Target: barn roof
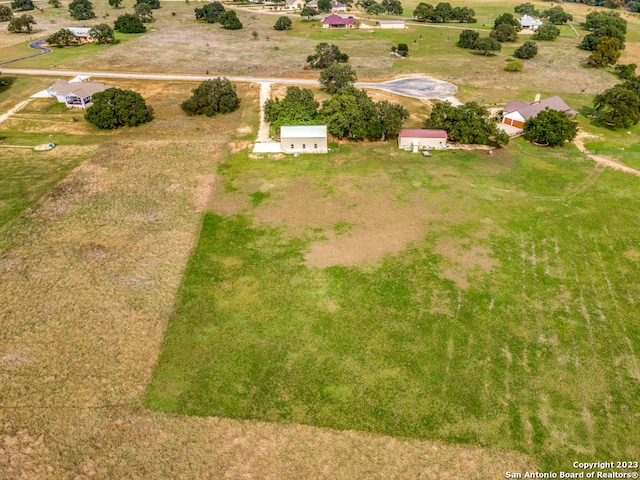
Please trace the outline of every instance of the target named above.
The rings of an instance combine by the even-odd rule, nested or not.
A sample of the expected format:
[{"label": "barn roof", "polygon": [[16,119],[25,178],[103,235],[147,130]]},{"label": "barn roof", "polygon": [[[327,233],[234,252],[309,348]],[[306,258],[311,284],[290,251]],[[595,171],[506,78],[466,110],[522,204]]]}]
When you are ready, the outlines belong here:
[{"label": "barn roof", "polygon": [[327,125],[318,125],[316,126],[281,126],[280,136],[282,138],[327,138]]},{"label": "barn roof", "polygon": [[428,129],[404,129],[400,131],[399,136],[405,138],[447,138],[448,136],[446,130]]},{"label": "barn roof", "polygon": [[402,20],[381,20],[380,19],[379,24],[383,25],[384,24],[400,24],[404,25],[406,21]]}]

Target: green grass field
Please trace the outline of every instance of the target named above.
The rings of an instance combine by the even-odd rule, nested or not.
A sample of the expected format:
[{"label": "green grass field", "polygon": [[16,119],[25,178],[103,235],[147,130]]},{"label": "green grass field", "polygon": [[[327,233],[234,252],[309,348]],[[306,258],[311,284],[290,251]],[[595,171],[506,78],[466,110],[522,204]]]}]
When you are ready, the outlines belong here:
[{"label": "green grass field", "polygon": [[[640,370],[636,353],[640,348],[640,329],[637,322],[638,277],[637,212],[640,203],[635,176],[593,170],[591,162],[578,160],[575,149],[542,150],[519,141],[492,158],[473,153],[443,152],[429,160],[384,146],[343,148],[338,155],[273,161],[248,159],[242,152],[221,168],[228,191],[247,195],[246,208],[232,216],[207,213],[196,250],[189,263],[147,402],[152,409],[184,414],[280,421],[474,444],[534,454],[545,468],[565,468],[578,459],[638,457],[640,444],[631,438],[640,426]],[[324,228],[257,221],[267,211],[289,212],[305,206],[289,204],[283,183],[294,181],[319,190],[311,210],[366,190],[360,199],[382,207],[387,193],[393,193],[391,210],[411,201],[417,219],[425,208],[430,211],[423,236],[398,253],[363,265],[314,268],[304,262],[311,248],[361,228],[360,221],[345,222],[350,210],[359,211],[365,204],[346,204]],[[265,196],[255,186],[278,185]],[[396,235],[392,224],[385,235]]]}]

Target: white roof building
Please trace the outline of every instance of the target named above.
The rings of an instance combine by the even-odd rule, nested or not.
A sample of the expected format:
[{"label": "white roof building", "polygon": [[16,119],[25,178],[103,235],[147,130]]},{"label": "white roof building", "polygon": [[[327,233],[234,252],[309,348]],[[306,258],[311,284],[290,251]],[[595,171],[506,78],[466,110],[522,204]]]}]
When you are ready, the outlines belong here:
[{"label": "white roof building", "polygon": [[282,152],[287,153],[328,153],[327,133],[327,129],[326,125],[318,125],[316,126],[282,126],[280,131],[281,147]]},{"label": "white roof building", "polygon": [[519,20],[518,18],[518,20],[522,28],[525,28],[535,30],[540,26],[543,24],[542,20],[534,18],[529,15],[524,14]]}]

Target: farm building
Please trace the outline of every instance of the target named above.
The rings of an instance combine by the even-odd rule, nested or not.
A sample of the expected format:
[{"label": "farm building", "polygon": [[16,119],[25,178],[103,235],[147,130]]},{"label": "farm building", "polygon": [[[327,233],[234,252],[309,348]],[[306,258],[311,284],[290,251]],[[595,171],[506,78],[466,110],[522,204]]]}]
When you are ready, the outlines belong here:
[{"label": "farm building", "polygon": [[570,115],[578,115],[577,111],[573,110],[557,95],[540,101],[537,94],[534,102],[528,102],[510,101],[505,107],[502,114],[502,123],[518,128],[524,128],[524,123],[530,118],[537,116],[542,111],[548,108],[554,110],[561,111]]},{"label": "farm building", "polygon": [[537,28],[543,24],[542,20],[534,18],[529,15],[523,15],[518,21],[523,29],[537,30]]},{"label": "farm building", "polygon": [[[335,0],[330,1],[331,7],[331,11],[334,13],[343,13],[347,11],[347,9],[346,5],[342,3]],[[306,4],[309,6],[317,10],[318,9],[318,5],[317,0],[312,0]]]},{"label": "farm building", "polygon": [[303,0],[286,0],[286,8],[292,10],[299,10],[303,9],[306,5],[306,2]]},{"label": "farm building", "polygon": [[379,27],[382,29],[404,29],[405,27],[405,21],[403,20],[380,20],[379,23]]},{"label": "farm building", "polygon": [[90,28],[80,27],[68,27],[65,29],[69,31],[82,42],[84,43],[92,41],[90,34]]},{"label": "farm building", "polygon": [[399,148],[416,152],[420,150],[443,149],[447,149],[447,140],[448,136],[446,131],[442,130],[420,129],[404,129],[399,132],[398,141]]},{"label": "farm building", "polygon": [[56,98],[58,102],[64,103],[69,108],[87,108],[91,103],[92,97],[95,93],[103,91],[109,88],[113,88],[112,86],[97,82],[86,82],[82,81],[82,77],[78,77],[71,81],[60,80],[46,90],[47,94],[50,98]]},{"label": "farm building", "polygon": [[322,24],[322,28],[355,28],[358,24],[354,18],[344,18],[337,15],[333,14],[328,16],[323,20]]},{"label": "farm building", "polygon": [[327,134],[327,129],[326,125],[318,125],[316,126],[282,126],[280,132],[280,141],[282,153],[328,153]]}]

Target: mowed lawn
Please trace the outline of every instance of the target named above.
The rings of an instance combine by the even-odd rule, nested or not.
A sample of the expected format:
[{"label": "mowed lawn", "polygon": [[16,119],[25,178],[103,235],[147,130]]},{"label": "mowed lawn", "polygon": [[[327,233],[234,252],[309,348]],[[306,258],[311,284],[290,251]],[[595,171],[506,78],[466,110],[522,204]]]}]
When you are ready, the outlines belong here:
[{"label": "mowed lawn", "polygon": [[151,409],[193,415],[290,422],[516,450],[535,455],[542,467],[568,470],[575,460],[639,458],[640,386],[638,303],[640,299],[640,258],[638,177],[597,169],[572,147],[542,150],[518,140],[492,157],[482,153],[446,152],[429,159],[396,150],[390,144],[343,146],[337,155],[253,161],[241,152],[220,168],[226,190],[219,191],[212,211],[205,216],[199,243],[190,260],[146,403]]}]

